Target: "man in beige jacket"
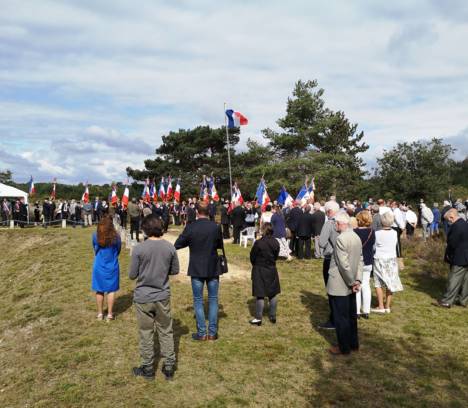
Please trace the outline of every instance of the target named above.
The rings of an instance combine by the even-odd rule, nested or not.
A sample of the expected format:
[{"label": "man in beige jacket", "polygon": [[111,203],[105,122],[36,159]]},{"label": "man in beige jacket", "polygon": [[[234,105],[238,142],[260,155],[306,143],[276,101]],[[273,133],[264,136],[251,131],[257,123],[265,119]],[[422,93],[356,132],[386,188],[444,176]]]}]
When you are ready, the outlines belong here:
[{"label": "man in beige jacket", "polygon": [[358,351],[359,347],[357,322],[356,299],[356,294],[360,289],[363,265],[362,256],[362,244],[360,238],[353,231],[350,226],[350,217],[345,213],[341,212],[335,218],[337,232],[339,233],[332,258],[329,273],[329,278],[327,284],[327,289],[334,318],[338,343],[338,346],[334,346],[329,350],[333,354],[348,354],[352,351]]}]

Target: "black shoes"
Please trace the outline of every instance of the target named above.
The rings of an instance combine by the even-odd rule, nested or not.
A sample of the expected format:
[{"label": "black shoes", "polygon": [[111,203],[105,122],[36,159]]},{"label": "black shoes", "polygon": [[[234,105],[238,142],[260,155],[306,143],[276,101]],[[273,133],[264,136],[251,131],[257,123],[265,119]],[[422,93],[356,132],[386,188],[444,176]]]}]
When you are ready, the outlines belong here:
[{"label": "black shoes", "polygon": [[319,330],[320,329],[327,330],[335,330],[335,326],[332,322],[328,321],[326,322],[318,325]]},{"label": "black shoes", "polygon": [[175,370],[174,366],[168,366],[164,365],[161,370],[164,375],[166,380],[168,381],[172,381],[174,377]]},{"label": "black shoes", "polygon": [[193,333],[192,336],[192,340],[197,341],[205,341],[207,340],[207,336],[206,335],[202,336],[201,336],[197,333]]},{"label": "black shoes", "polygon": [[269,319],[272,324],[276,324],[276,317],[270,316],[269,315]]},{"label": "black shoes", "polygon": [[369,314],[366,313],[359,315],[364,319],[368,320],[369,318]]},{"label": "black shoes", "polygon": [[136,377],[140,376],[149,381],[154,380],[155,376],[155,372],[153,367],[151,366],[143,366],[143,365],[139,367],[134,367],[132,370],[134,376]]}]

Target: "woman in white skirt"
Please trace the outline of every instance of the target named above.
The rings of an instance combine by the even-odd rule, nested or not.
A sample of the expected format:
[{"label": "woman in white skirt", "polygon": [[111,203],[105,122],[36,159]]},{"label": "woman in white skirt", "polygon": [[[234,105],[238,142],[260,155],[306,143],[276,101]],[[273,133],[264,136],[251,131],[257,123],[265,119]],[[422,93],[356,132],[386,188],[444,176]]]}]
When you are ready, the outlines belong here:
[{"label": "woman in white skirt", "polygon": [[[383,229],[375,232],[375,249],[373,270],[374,276],[374,283],[378,300],[378,307],[371,310],[375,313],[390,313],[392,298],[394,293],[403,290],[399,275],[397,257],[396,251],[398,239],[396,231],[390,228],[394,221],[394,214],[390,211],[380,215]],[[384,289],[386,289],[386,300],[384,304]]]}]

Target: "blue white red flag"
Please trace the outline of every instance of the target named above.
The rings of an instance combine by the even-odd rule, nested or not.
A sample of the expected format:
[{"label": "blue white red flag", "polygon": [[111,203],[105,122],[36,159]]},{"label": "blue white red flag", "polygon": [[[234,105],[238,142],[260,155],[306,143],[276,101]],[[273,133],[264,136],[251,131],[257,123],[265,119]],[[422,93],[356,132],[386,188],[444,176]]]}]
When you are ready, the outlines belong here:
[{"label": "blue white red flag", "polygon": [[232,204],[238,204],[242,205],[244,201],[240,190],[236,183],[234,183],[234,185],[232,189],[232,196],[231,201],[232,199]]},{"label": "blue white red flag", "polygon": [[233,109],[229,109],[225,112],[228,119],[228,128],[236,128],[248,124],[248,119],[241,113],[237,111],[231,110]]},{"label": "blue white red flag", "polygon": [[150,190],[149,183],[149,179],[148,177],[145,181],[144,189],[143,189],[142,193],[142,197],[145,202],[150,202],[150,198],[151,199],[149,188]]},{"label": "blue white red flag", "polygon": [[180,203],[181,195],[180,179],[179,181],[178,179],[176,186],[174,194],[174,200],[179,203]]},{"label": "blue white red flag", "polygon": [[164,177],[162,177],[161,180],[159,188],[159,196],[163,202],[164,201],[166,200],[166,193],[164,183]]},{"label": "blue white red flag", "polygon": [[262,211],[265,211],[266,206],[270,203],[270,199],[268,194],[267,191],[265,183],[263,178],[262,178],[257,189],[256,196],[257,204],[261,206]]},{"label": "blue white red flag", "polygon": [[35,193],[35,188],[32,175],[31,176],[29,183],[29,195],[33,196]]},{"label": "blue white red flag", "polygon": [[110,201],[113,206],[117,205],[118,198],[117,196],[116,185],[114,184],[112,188],[111,196]]},{"label": "blue white red flag", "polygon": [[282,186],[277,200],[278,204],[282,206],[287,207],[291,206],[293,202],[293,198],[292,197],[287,191],[285,187],[286,186]]},{"label": "blue white red flag", "polygon": [[217,202],[219,201],[219,196],[216,189],[214,181],[214,177],[213,176],[208,179],[208,183],[209,195],[211,198],[212,199]]}]

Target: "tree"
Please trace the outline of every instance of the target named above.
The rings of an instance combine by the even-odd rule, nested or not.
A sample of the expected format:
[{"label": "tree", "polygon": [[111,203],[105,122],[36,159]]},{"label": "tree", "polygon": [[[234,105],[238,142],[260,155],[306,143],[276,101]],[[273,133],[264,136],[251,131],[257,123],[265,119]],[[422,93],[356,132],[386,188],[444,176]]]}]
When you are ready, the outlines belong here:
[{"label": "tree", "polygon": [[396,147],[383,153],[383,157],[377,159],[378,166],[373,181],[380,189],[379,194],[383,196],[391,196],[398,199],[416,202],[421,198],[428,200],[437,200],[445,198],[444,192],[449,189],[451,182],[451,171],[455,163],[450,157],[454,150],[449,144],[443,144],[441,139],[434,138],[430,141],[418,141],[411,143],[398,143]]},{"label": "tree", "polygon": [[12,183],[12,172],[9,170],[7,169],[3,171],[0,171],[0,182],[6,184]]}]

